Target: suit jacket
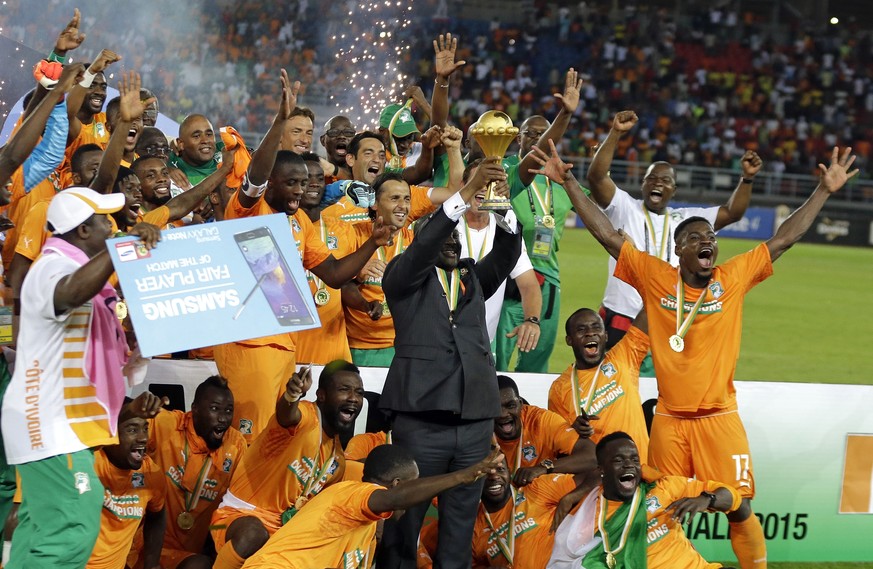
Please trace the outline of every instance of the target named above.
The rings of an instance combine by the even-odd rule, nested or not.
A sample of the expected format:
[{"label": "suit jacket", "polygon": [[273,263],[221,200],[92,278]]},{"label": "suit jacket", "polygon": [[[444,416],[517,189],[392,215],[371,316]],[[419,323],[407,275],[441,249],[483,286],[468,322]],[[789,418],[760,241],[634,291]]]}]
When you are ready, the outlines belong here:
[{"label": "suit jacket", "polygon": [[450,315],[445,294],[439,282],[435,268],[439,252],[456,225],[440,207],[427,224],[419,230],[408,249],[389,263],[385,269],[382,284],[395,325],[395,356],[389,369],[380,402],[380,408],[396,412],[411,413],[445,411],[462,420],[482,420],[499,416],[500,409],[495,367],[488,338],[485,315],[485,299],[491,296],[508,276],[520,255],[521,229],[514,235],[502,230],[497,231],[492,251],[478,263],[471,259],[461,259],[458,264],[464,289],[454,313]]}]

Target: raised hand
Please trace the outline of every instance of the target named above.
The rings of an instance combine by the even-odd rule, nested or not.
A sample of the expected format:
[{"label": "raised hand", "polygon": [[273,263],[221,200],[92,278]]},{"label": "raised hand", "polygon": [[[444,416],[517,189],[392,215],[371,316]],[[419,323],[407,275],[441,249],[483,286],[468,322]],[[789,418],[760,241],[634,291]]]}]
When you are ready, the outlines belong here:
[{"label": "raised hand", "polygon": [[59,35],[55,42],[54,52],[58,55],[62,55],[68,51],[73,50],[80,46],[86,37],[84,33],[79,33],[80,13],[79,9],[75,9],[73,17]]},{"label": "raised hand", "polygon": [[438,77],[446,80],[458,69],[467,63],[463,60],[455,62],[455,56],[457,48],[457,37],[453,37],[451,33],[443,35],[441,34],[437,39],[433,41],[433,45],[435,52],[435,72]]},{"label": "raised hand", "polygon": [[617,113],[614,118],[612,128],[618,132],[623,134],[631,130],[638,121],[639,120],[635,112],[630,110],[625,110]]},{"label": "raised hand", "polygon": [[442,129],[441,137],[441,141],[446,150],[457,148],[460,149],[463,137],[463,132],[458,128],[451,126],[447,126]]},{"label": "raised hand", "polygon": [[745,178],[751,179],[759,172],[763,165],[763,161],[755,151],[747,150],[741,159],[742,175]]},{"label": "raised hand", "polygon": [[553,141],[549,140],[551,156],[548,155],[536,146],[532,147],[533,159],[542,167],[539,169],[529,169],[530,173],[546,175],[551,181],[559,184],[563,184],[571,173],[573,166],[572,164],[563,162],[558,153]]},{"label": "raised hand", "polygon": [[158,413],[163,406],[169,405],[169,399],[166,397],[160,398],[147,390],[135,398],[132,402],[128,404],[128,409],[134,416],[147,419],[152,418]]},{"label": "raised hand", "polygon": [[371,186],[361,181],[352,181],[346,186],[345,193],[353,202],[357,207],[364,208],[368,208],[375,204],[375,192]]},{"label": "raised hand", "polygon": [[121,56],[112,51],[105,49],[103,49],[95,58],[90,65],[88,69],[91,73],[95,74],[103,71],[110,65],[121,60]]},{"label": "raised hand", "polygon": [[132,122],[142,117],[143,113],[148,106],[153,103],[156,99],[152,97],[146,100],[140,100],[141,80],[140,76],[136,71],[131,71],[126,74],[122,73],[118,88],[120,95],[120,101],[119,110],[121,120],[125,122]]},{"label": "raised hand", "polygon": [[427,104],[427,100],[421,88],[416,84],[410,84],[403,92],[403,97],[406,99],[412,99],[417,105],[421,106]]},{"label": "raised hand", "polygon": [[311,365],[300,371],[293,373],[286,384],[286,390],[285,395],[287,400],[296,401],[303,397],[311,387],[313,380],[312,381]]},{"label": "raised hand", "polygon": [[506,174],[498,158],[491,158],[483,161],[478,167],[468,182],[469,186],[479,189],[484,187],[493,181],[498,182],[506,180]]},{"label": "raised hand", "polygon": [[442,130],[440,126],[436,125],[433,125],[425,131],[425,133],[421,135],[420,142],[424,148],[432,149],[438,147],[441,143],[441,134]]},{"label": "raised hand", "polygon": [[286,71],[283,68],[280,73],[280,79],[282,92],[282,96],[279,109],[277,116],[282,120],[286,120],[290,119],[292,113],[296,107],[298,94],[301,86],[299,81],[290,82]]},{"label": "raised hand", "polygon": [[229,151],[226,147],[221,154],[221,164],[220,168],[222,172],[226,173],[230,173],[232,171],[234,164],[234,158],[238,148],[230,149]]},{"label": "raised hand", "polygon": [[74,63],[64,67],[57,84],[55,85],[55,89],[65,93],[67,93],[82,80],[85,69],[84,64],[80,63]]},{"label": "raised hand", "polygon": [[851,154],[851,147],[846,147],[841,153],[837,147],[834,147],[831,157],[831,164],[827,167],[821,163],[818,166],[821,173],[820,183],[819,185],[829,193],[834,193],[844,186],[847,181],[855,176],[859,173],[859,169],[848,171],[855,160],[856,156]]},{"label": "raised hand", "polygon": [[558,93],[554,94],[555,98],[561,101],[565,111],[571,114],[575,112],[578,106],[580,99],[580,93],[583,80],[578,78],[578,73],[572,68],[570,68],[565,79],[565,86],[562,94]]}]

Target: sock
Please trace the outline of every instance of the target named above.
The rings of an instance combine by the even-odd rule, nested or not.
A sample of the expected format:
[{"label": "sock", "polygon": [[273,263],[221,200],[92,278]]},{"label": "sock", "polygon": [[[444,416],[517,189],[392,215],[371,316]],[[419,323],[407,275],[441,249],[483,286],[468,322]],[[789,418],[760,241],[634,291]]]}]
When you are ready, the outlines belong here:
[{"label": "sock", "polygon": [[219,551],[213,565],[213,569],[240,569],[246,560],[240,557],[233,547],[232,542],[228,541]]},{"label": "sock", "polygon": [[2,563],[0,563],[0,567],[7,565],[9,561],[11,552],[11,541],[5,541],[4,539],[2,547]]},{"label": "sock", "polygon": [[739,563],[741,569],[766,569],[767,565],[766,554],[766,545],[762,527],[758,518],[753,514],[743,522],[730,522],[731,545]]}]

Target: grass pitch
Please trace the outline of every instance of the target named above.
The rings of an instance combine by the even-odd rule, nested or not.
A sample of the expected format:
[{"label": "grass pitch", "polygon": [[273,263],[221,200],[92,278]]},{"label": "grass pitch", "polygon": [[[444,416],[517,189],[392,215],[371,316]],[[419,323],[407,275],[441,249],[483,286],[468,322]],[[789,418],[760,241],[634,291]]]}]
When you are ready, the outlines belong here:
[{"label": "grass pitch", "polygon": [[[873,345],[873,249],[800,243],[796,245],[774,264],[774,275],[751,291],[745,302],[742,346],[735,379],[795,382],[873,384],[873,359],[869,355]],[[581,307],[599,308],[606,280],[607,254],[585,229],[567,229],[558,250],[562,281],[561,325],[549,368],[550,372],[561,373],[572,360],[572,350],[564,343],[563,323],[574,310]],[[719,242],[719,263],[758,245],[755,241],[723,238]]]}]

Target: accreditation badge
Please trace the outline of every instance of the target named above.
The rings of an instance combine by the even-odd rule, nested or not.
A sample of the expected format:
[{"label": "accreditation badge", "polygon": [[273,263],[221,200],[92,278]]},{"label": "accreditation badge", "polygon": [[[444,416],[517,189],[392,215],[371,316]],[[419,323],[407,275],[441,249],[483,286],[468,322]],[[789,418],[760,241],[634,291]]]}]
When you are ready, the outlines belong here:
[{"label": "accreditation badge", "polygon": [[528,255],[532,258],[543,259],[548,260],[551,255],[554,238],[554,228],[546,227],[538,218],[535,228],[533,243]]}]

